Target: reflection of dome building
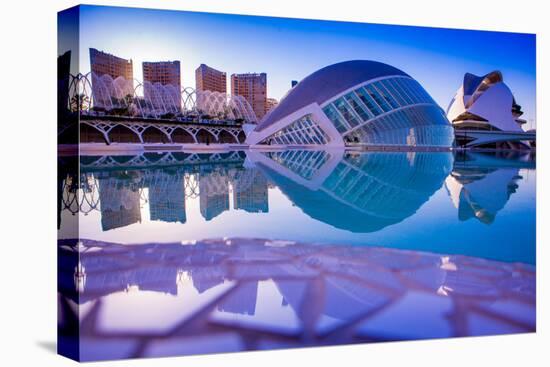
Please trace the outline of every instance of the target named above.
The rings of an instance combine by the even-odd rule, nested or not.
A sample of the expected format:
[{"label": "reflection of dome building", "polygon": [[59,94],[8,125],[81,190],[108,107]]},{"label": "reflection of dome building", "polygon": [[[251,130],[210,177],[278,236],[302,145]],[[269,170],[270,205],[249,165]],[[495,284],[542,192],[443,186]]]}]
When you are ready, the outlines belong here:
[{"label": "reflection of dome building", "polygon": [[[508,87],[503,81],[503,77],[500,71],[494,71],[486,75],[480,77],[469,73],[465,74],[462,86],[458,90],[450,104],[447,111],[447,116],[456,130],[479,130],[517,132],[523,132],[521,125],[527,122],[519,117],[523,114],[520,107],[516,102],[512,93]],[[519,143],[507,142],[498,144],[503,144],[510,148],[514,148]]]},{"label": "reflection of dome building", "polygon": [[280,102],[258,125],[247,137],[247,144],[298,145],[321,145],[340,146],[357,144],[374,145],[451,147],[453,140],[453,131],[443,112],[418,82],[402,71],[389,65],[372,61],[357,60],[344,62],[328,66],[313,73],[294,86]]},{"label": "reflection of dome building", "polygon": [[452,154],[444,152],[436,153],[405,152],[397,153],[374,153],[366,155],[350,155],[343,157],[334,152],[307,150],[306,151],[271,152],[268,157],[261,153],[249,154],[259,167],[280,189],[294,204],[310,217],[338,228],[359,233],[374,232],[402,221],[415,213],[443,184],[452,167]]}]

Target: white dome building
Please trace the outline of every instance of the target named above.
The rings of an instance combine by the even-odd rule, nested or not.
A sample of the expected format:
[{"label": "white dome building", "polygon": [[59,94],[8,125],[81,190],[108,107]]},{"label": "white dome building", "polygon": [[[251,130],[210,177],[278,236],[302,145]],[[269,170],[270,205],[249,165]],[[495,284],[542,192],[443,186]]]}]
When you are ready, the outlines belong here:
[{"label": "white dome building", "polygon": [[442,109],[434,101],[419,83],[407,74],[396,68],[380,62],[361,60],[355,60],[334,64],[323,68],[308,76],[292,88],[276,107],[272,109],[248,135],[246,143],[250,145],[299,146],[342,146],[357,145],[411,147],[451,147],[454,139],[453,130]]},{"label": "white dome building", "polygon": [[[521,126],[526,121],[519,118],[523,113],[520,106],[517,104],[511,91],[503,81],[503,77],[500,71],[494,71],[483,76],[478,76],[468,73],[464,75],[463,83],[452,100],[447,110],[447,116],[456,130],[480,130],[514,132],[523,132]],[[511,142],[505,142],[502,144],[515,144]]]}]

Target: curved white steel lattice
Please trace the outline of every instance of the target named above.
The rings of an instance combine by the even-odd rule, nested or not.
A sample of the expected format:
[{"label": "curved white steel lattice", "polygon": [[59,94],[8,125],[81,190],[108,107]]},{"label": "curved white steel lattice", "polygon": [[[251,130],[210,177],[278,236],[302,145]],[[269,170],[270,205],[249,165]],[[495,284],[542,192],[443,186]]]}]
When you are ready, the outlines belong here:
[{"label": "curved white steel lattice", "polygon": [[70,75],[68,108],[72,111],[88,115],[115,115],[133,117],[170,119],[184,121],[192,120],[202,122],[214,120],[237,121],[253,123],[257,122],[257,118],[248,101],[243,96],[233,96],[222,93],[207,91],[196,91],[190,87],[180,88],[174,85],[164,85],[159,83],[141,82],[137,80],[127,80],[122,77],[113,78],[109,75],[99,75],[91,72],[87,74]]},{"label": "curved white steel lattice", "polygon": [[204,115],[224,120],[236,120],[240,119],[248,122],[257,121],[256,116],[250,105],[244,97],[237,95],[233,96],[215,91],[205,91],[196,91],[196,104],[198,112]]}]

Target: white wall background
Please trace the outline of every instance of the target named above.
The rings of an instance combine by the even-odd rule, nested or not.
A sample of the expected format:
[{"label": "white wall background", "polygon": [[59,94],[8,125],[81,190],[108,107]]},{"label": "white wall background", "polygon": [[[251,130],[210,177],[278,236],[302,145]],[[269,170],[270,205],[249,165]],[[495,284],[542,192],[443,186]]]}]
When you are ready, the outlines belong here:
[{"label": "white wall background", "polygon": [[[64,0],[5,0],[0,11],[1,42],[0,73],[0,194],[0,364],[4,366],[66,366],[74,363],[53,353],[56,334],[56,186],[56,12],[78,3]],[[538,207],[538,334],[532,335],[474,338],[418,342],[406,342],[268,352],[261,352],[117,362],[118,366],[136,365],[143,366],[288,366],[391,366],[395,365],[456,366],[464,365],[481,366],[543,366],[547,360],[550,310],[548,296],[550,245],[548,214],[549,197],[547,132],[548,108],[544,103],[538,103]],[[503,1],[462,0],[458,2],[435,0],[393,0],[387,1],[341,0],[334,1],[260,0],[141,0],[91,1],[85,3],[247,14],[475,29],[538,33],[537,102],[549,100],[549,46],[550,31],[545,3],[537,0]],[[110,366],[114,362],[105,362],[93,366]],[[32,111],[25,108],[30,101],[34,107]]]}]

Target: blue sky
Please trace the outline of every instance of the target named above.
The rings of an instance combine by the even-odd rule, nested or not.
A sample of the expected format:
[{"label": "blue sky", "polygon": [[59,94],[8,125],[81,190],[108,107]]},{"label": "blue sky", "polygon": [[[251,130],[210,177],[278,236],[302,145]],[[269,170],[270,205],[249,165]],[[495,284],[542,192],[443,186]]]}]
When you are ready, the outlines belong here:
[{"label": "blue sky", "polygon": [[231,15],[142,9],[90,6],[82,6],[80,20],[80,72],[90,71],[88,48],[93,47],[134,61],[134,77],[142,80],[141,62],[148,61],[181,60],[182,85],[195,87],[194,71],[201,62],[228,73],[266,72],[268,76],[268,96],[280,99],[290,87],[291,80],[299,80],[322,67],[345,60],[362,59],[381,61],[401,69],[419,81],[445,110],[460,85],[465,71],[481,75],[497,69],[503,72],[505,81],[512,90],[518,103],[523,106],[529,127],[535,124],[535,74],[536,56],[534,35],[499,32],[472,31],[387,25]]}]

